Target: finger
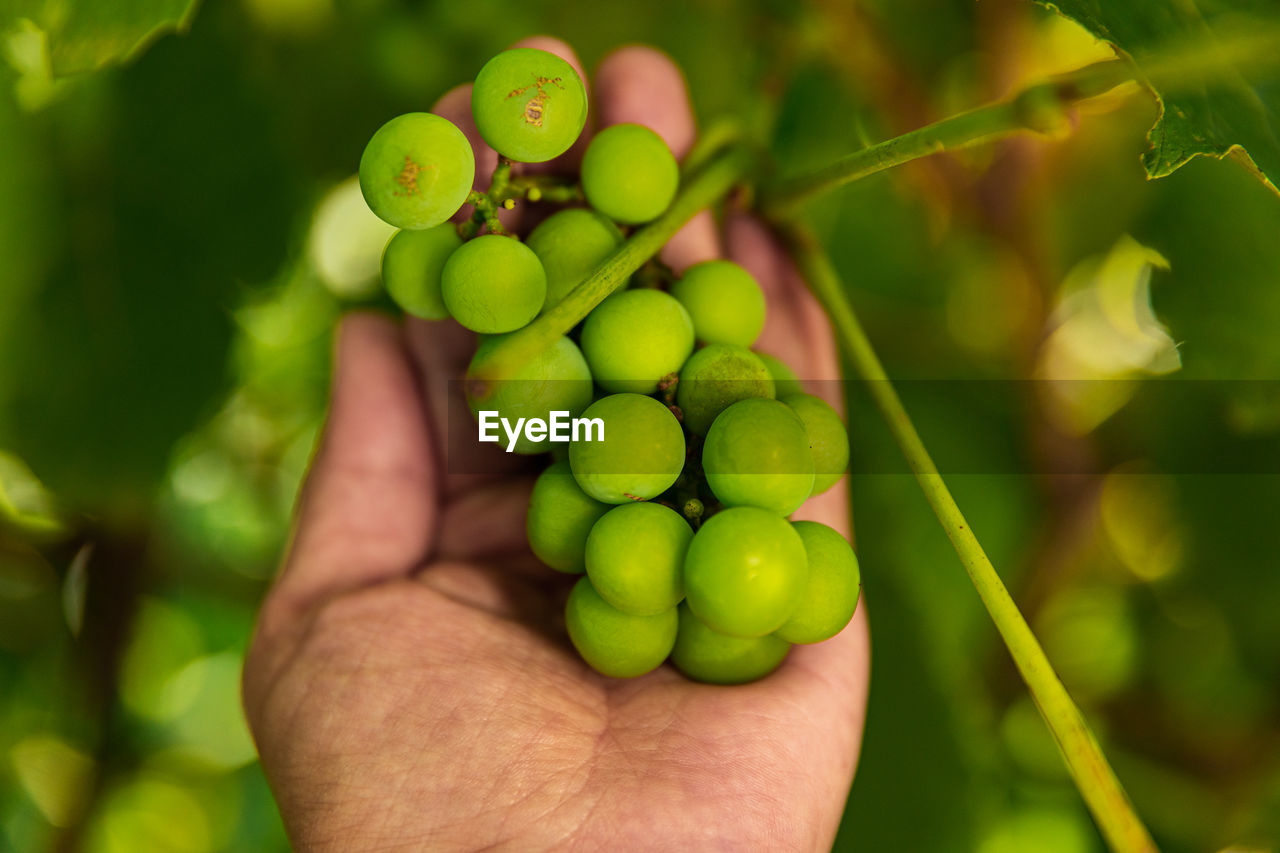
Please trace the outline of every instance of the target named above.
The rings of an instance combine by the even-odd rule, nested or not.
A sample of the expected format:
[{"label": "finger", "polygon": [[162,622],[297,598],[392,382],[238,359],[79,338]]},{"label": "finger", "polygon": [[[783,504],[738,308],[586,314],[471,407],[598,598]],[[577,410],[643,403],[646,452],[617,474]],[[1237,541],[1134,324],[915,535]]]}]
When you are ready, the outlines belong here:
[{"label": "finger", "polygon": [[511,48],[530,48],[544,51],[557,56],[569,63],[573,68],[585,85],[587,80],[585,69],[573,48],[560,39],[546,35],[536,35],[519,40],[513,44]]},{"label": "finger", "polygon": [[[519,170],[524,173],[553,173],[576,174],[583,154],[590,139],[591,117],[574,144],[563,154],[547,162],[532,164],[521,164]],[[574,68],[585,88],[588,78],[581,61],[574,50],[562,40],[547,35],[539,35],[522,39],[513,44],[512,48],[529,48],[541,50],[554,54],[569,63]],[[593,107],[589,99],[588,110]]]},{"label": "finger", "polygon": [[369,314],[347,316],[339,327],[329,416],[319,448],[302,493],[293,541],[282,575],[272,596],[283,609],[294,613],[336,593],[408,574],[430,554],[437,515],[437,465],[430,447],[430,428],[422,395],[398,326],[388,318]]},{"label": "finger", "polygon": [[[595,88],[600,128],[619,123],[636,123],[650,128],[664,140],[678,160],[690,150],[696,134],[696,126],[685,81],[679,69],[671,59],[656,49],[644,46],[630,46],[618,50],[606,57],[597,70]],[[702,211],[675,235],[660,252],[660,259],[679,273],[692,264],[718,257],[721,249],[714,219],[709,211]]]},{"label": "finger", "polygon": [[[812,764],[806,770],[812,778],[829,780],[831,788],[850,782],[857,764],[864,732],[870,675],[870,640],[864,604],[860,601],[852,621],[840,635],[821,644],[795,647],[779,670],[762,683],[788,697],[791,704],[807,709],[809,727],[820,734],[824,749],[812,751]],[[845,798],[841,793],[835,812],[837,816]]]},{"label": "finger", "polygon": [[[454,87],[444,94],[431,108],[431,112],[448,120],[461,130],[471,144],[475,160],[475,171],[472,190],[483,192],[489,187],[498,159],[497,152],[486,144],[475,123],[471,107],[472,84],[468,83]],[[451,218],[459,222],[469,219],[474,209],[472,205],[465,205]]]},{"label": "finger", "polygon": [[682,159],[692,145],[697,133],[685,81],[679,69],[669,57],[654,48],[636,45],[622,48],[612,53],[604,59],[597,70],[595,86],[599,127],[622,123],[638,123],[650,128],[664,140],[677,159]]},{"label": "finger", "polygon": [[431,108],[431,112],[447,119],[460,129],[470,142],[475,156],[475,176],[472,188],[481,191],[488,187],[497,163],[497,153],[485,143],[476,125],[471,108],[472,84],[466,83],[455,87],[446,92]]},{"label": "finger", "polygon": [[408,317],[405,326],[405,338],[425,392],[428,415],[432,426],[433,448],[438,460],[442,477],[441,491],[447,499],[529,466],[527,457],[503,452],[497,445],[479,442],[476,422],[465,399],[463,378],[475,349],[475,335],[452,320],[433,322]]},{"label": "finger", "polygon": [[698,213],[676,233],[660,251],[659,258],[677,274],[682,274],[688,267],[701,262],[721,257],[723,253],[719,232],[714,216],[710,210],[703,210]]},{"label": "finger", "polygon": [[777,241],[764,225],[752,217],[737,214],[730,217],[726,229],[728,256],[742,266],[759,282],[766,298],[767,308],[765,325],[756,347],[778,357],[795,371],[808,391],[823,398],[838,411],[843,411],[843,399],[836,346],[832,329],[821,307],[805,285],[802,277]]},{"label": "finger", "polygon": [[[471,108],[472,83],[460,85],[448,91],[433,105],[431,112],[449,120],[462,131],[471,144],[475,159],[475,173],[472,189],[482,192],[488,190],[498,159],[497,153],[485,143],[476,126]],[[515,230],[519,223],[518,210],[498,210],[498,217],[505,227]],[[474,214],[474,205],[464,204],[451,219],[455,222],[464,222]]]},{"label": "finger", "polygon": [[530,477],[515,477],[473,489],[449,503],[443,512],[437,555],[439,559],[478,560],[528,553],[529,547],[525,530],[529,502],[534,480]]}]

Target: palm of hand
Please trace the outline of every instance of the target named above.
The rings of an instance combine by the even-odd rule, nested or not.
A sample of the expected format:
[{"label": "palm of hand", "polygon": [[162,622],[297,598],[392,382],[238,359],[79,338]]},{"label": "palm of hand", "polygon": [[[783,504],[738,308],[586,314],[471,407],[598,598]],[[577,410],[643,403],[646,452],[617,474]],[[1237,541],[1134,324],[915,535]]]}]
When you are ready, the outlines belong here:
[{"label": "palm of hand", "polygon": [[[259,731],[264,754],[300,847],[353,847],[353,830],[368,847],[472,849],[508,842],[520,850],[569,845],[596,850],[683,847],[711,841],[737,849],[817,849],[829,843],[846,794],[859,726],[847,704],[831,702],[840,687],[802,665],[762,682],[732,690],[695,684],[666,668],[638,681],[610,681],[588,670],[564,643],[528,623],[413,580],[389,583],[345,596],[322,609],[300,651],[262,709],[271,723]],[[473,587],[470,594],[509,593],[480,565],[452,564],[431,569],[450,573],[450,585]]]},{"label": "palm of hand", "polygon": [[[283,575],[265,604],[246,671],[246,708],[290,834],[301,849],[469,849],[505,844],[513,847],[815,849],[829,845],[843,807],[860,740],[867,678],[867,640],[861,608],[851,628],[825,644],[797,649],[778,673],[755,684],[728,689],[691,683],[666,667],[631,682],[601,678],[578,659],[565,638],[560,615],[571,580],[536,565],[523,546],[523,514],[531,481],[521,476],[445,475],[436,441],[450,415],[448,379],[458,376],[469,350],[465,338],[446,325],[414,323],[402,331],[384,319],[349,317],[340,336],[331,417],[301,505],[297,533]],[[805,376],[834,378],[834,355],[825,321],[757,224],[739,219],[728,227],[729,253],[759,278],[770,300],[770,319],[760,346],[781,355]],[[806,505],[802,514],[847,532],[847,503],[837,488]],[[695,226],[670,248],[696,260],[716,252]]]}]

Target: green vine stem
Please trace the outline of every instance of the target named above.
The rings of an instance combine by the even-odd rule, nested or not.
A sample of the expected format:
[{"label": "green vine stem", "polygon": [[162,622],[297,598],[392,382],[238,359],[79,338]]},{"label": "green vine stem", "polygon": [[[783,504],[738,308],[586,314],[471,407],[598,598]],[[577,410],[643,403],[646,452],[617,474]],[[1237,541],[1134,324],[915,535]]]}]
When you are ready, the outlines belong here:
[{"label": "green vine stem", "polygon": [[508,233],[498,217],[499,203],[495,202],[492,195],[471,190],[465,202],[474,206],[475,210],[472,217],[459,225],[459,232],[463,239],[470,239],[478,234],[481,228],[488,227],[491,233],[504,235]]},{"label": "green vine stem", "polygon": [[853,310],[835,270],[813,233],[802,226],[789,226],[783,233],[803,276],[827,312],[850,363],[863,380],[977,590],[1062,753],[1073,778],[1112,849],[1126,853],[1157,849],[1131,804],[1083,716],[1070,697],[956,503],[898,397]]},{"label": "green vine stem", "polygon": [[465,240],[476,236],[486,226],[491,234],[510,235],[498,217],[499,209],[512,210],[518,201],[564,203],[582,201],[582,190],[576,183],[553,175],[513,175],[514,162],[505,157],[499,156],[489,187],[484,193],[472,189],[464,203],[473,205],[475,210],[471,217],[459,225],[459,234]]},{"label": "green vine stem", "polygon": [[1051,133],[1067,125],[1066,109],[1075,102],[1097,96],[1133,79],[1132,66],[1119,60],[1109,60],[1091,65],[1024,90],[1013,98],[962,113],[854,152],[810,172],[782,180],[762,191],[761,208],[770,219],[783,220],[793,217],[805,202],[825,192],[904,163],[939,152],[961,150],[1027,131]]},{"label": "green vine stem", "polygon": [[580,187],[575,183],[566,181],[549,176],[537,175],[517,177],[511,180],[507,187],[508,193],[506,202],[522,199],[531,202],[569,203],[582,201],[584,197]]},{"label": "green vine stem", "polygon": [[519,368],[571,329],[608,295],[625,284],[629,277],[660,250],[695,214],[717,202],[748,174],[750,159],[742,148],[727,148],[686,179],[683,188],[663,215],[637,231],[560,302],[492,349],[484,360],[474,365],[469,378],[472,396],[482,401],[487,395],[486,385],[516,375]]},{"label": "green vine stem", "polygon": [[1068,111],[1073,104],[1101,95],[1117,87],[1136,80],[1149,87],[1155,96],[1202,90],[1209,80],[1238,84],[1242,71],[1270,69],[1280,66],[1280,25],[1256,23],[1247,29],[1220,33],[1218,38],[1171,44],[1144,57],[1141,71],[1126,59],[1103,60],[1029,87],[1009,99],[967,111],[857,151],[807,173],[783,179],[763,189],[760,207],[767,217],[780,222],[794,217],[805,202],[823,193],[884,170],[934,153],[967,149],[1024,132],[1052,133],[1069,128]]}]

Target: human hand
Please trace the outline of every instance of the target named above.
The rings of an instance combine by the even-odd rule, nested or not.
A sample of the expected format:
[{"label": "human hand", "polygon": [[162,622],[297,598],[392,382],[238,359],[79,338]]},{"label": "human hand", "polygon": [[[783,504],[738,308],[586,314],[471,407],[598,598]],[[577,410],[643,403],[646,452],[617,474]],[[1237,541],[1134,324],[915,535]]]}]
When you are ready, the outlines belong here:
[{"label": "human hand", "polygon": [[[300,849],[473,849],[485,847],[619,849],[824,849],[830,846],[844,806],[861,739],[869,668],[867,627],[863,607],[841,635],[815,646],[797,646],[777,673],[751,685],[723,687],[691,683],[667,666],[634,681],[600,677],[576,656],[563,630],[562,606],[574,579],[539,566],[526,549],[524,519],[532,477],[516,469],[506,475],[449,475],[443,456],[449,417],[467,410],[447,401],[474,345],[457,325],[354,315],[339,330],[330,419],[300,502],[296,530],[280,577],[264,603],[244,675],[245,705],[263,763],[291,838]],[[793,268],[758,222],[736,215],[725,224],[724,253],[750,270],[768,296],[768,320],[758,347],[784,359],[802,378],[838,378],[831,330]],[[604,60],[597,75],[593,107],[600,125],[631,121],[652,126],[680,157],[694,140],[694,126],[680,73],[665,57],[643,48],[624,48]],[[667,245],[662,258],[677,269],[722,253],[714,221],[704,213]],[[823,522],[849,535],[847,494],[838,487],[808,501],[797,516]],[[468,130],[464,87],[447,94],[434,110]],[[554,51],[580,67],[567,46],[534,38],[521,44]],[[494,161],[478,151],[479,172]]]}]

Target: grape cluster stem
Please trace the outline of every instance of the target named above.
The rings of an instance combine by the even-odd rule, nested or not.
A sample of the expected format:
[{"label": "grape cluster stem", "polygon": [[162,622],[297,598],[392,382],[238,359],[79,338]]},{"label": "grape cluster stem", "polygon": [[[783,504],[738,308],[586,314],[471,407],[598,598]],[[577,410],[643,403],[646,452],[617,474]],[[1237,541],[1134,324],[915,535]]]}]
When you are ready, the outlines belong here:
[{"label": "grape cluster stem", "polygon": [[513,160],[499,156],[489,187],[484,193],[473,190],[465,200],[475,208],[472,216],[459,225],[459,234],[465,241],[485,230],[493,234],[512,236],[499,219],[499,210],[513,210],[518,202],[536,203],[540,202],[569,203],[583,200],[582,190],[577,183],[554,175],[513,175]]}]

